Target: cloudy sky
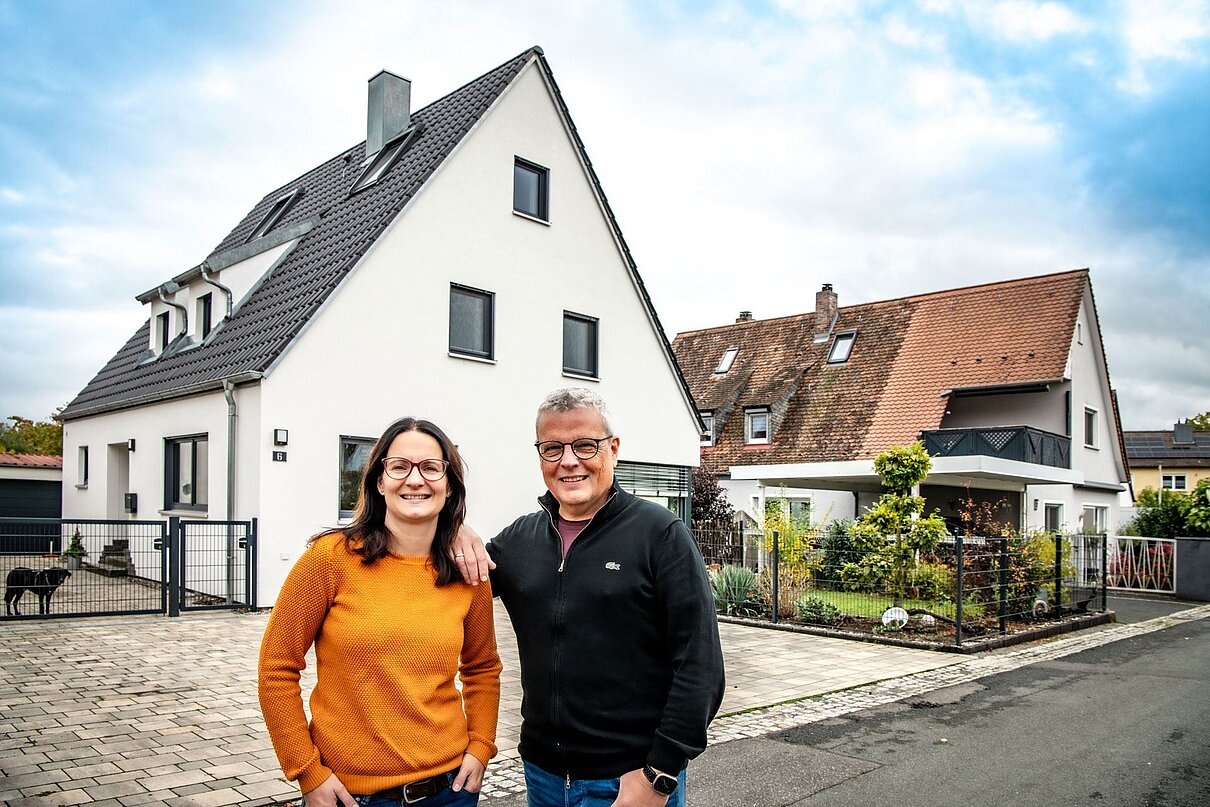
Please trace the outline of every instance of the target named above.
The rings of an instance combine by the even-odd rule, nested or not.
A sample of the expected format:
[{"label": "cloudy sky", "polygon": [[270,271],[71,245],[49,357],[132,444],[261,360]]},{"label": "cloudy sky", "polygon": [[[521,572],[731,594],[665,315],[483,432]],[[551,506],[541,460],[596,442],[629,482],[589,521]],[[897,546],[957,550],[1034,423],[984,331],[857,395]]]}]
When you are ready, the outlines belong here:
[{"label": "cloudy sky", "polygon": [[73,397],[146,317],[133,296],[197,264],[263,194],[365,138],[365,80],[384,67],[412,79],[413,107],[420,107],[536,43],[543,46],[670,337],[676,332],[730,322],[741,308],[761,318],[810,311],[821,282],[834,283],[842,305],[1089,266],[1125,429],[1162,428],[1210,405],[1210,0],[1141,0],[1133,2],[747,0],[738,2],[473,0],[362,2],[211,2],[0,0],[0,412],[42,419]]}]

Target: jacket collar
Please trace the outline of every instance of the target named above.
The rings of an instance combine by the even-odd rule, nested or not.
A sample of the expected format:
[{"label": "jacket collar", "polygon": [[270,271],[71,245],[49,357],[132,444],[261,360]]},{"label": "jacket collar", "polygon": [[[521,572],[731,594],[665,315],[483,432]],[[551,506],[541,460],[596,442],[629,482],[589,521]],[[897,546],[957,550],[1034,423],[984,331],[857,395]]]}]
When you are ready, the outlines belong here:
[{"label": "jacket collar", "polygon": [[[624,502],[630,495],[620,488],[615,478],[611,488],[611,492],[604,506],[592,516],[591,521],[595,523],[609,518],[624,506]],[[548,514],[555,524],[559,516],[559,505],[557,500],[549,490],[538,499],[538,503]]]}]

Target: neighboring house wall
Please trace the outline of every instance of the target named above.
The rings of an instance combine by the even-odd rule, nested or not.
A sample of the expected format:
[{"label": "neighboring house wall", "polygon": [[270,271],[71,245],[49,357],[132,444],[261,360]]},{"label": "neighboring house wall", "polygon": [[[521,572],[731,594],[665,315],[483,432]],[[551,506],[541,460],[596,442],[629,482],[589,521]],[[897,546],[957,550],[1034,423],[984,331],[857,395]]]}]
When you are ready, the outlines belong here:
[{"label": "neighboring house wall", "polygon": [[1161,476],[1176,475],[1184,475],[1186,479],[1186,488],[1184,492],[1191,492],[1202,479],[1210,479],[1210,468],[1184,467],[1174,464],[1170,466],[1165,464],[1162,469],[1154,467],[1135,467],[1131,469],[1133,487],[1136,494],[1147,488],[1151,488],[1158,491],[1161,486]]},{"label": "neighboring house wall", "polygon": [[[64,484],[63,513],[67,518],[123,519],[158,519],[174,515],[194,519],[222,520],[227,515],[227,403],[222,393],[212,393],[70,421],[64,424]],[[165,505],[167,439],[196,435],[206,435],[206,508],[170,510]],[[238,416],[237,453],[239,460],[236,518],[254,517],[259,473],[254,446],[259,429],[259,391],[253,386],[236,390]],[[80,446],[88,446],[88,486],[80,485]],[[138,513],[126,513],[123,506],[124,493],[138,494]],[[129,439],[135,439],[135,451],[128,451]]]},{"label": "neighboring house wall", "polygon": [[796,502],[810,501],[812,522],[820,524],[839,519],[853,519],[857,513],[856,506],[857,500],[853,492],[764,486],[753,480],[733,480],[724,478],[719,480],[719,484],[726,492],[727,500],[732,506],[746,515],[755,523],[760,524],[764,511],[765,499],[783,498]]}]

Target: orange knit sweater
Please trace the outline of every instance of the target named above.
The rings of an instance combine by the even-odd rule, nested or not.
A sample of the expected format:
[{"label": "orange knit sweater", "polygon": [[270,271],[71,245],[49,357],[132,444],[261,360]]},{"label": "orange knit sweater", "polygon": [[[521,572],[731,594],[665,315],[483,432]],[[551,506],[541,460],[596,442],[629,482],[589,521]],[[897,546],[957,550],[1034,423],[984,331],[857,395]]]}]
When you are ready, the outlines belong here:
[{"label": "orange knit sweater", "polygon": [[[321,537],[305,551],[287,577],[270,617],[262,643],[259,662],[259,701],[272,742],[286,778],[296,780],[304,793],[321,784],[333,771],[352,794],[368,794],[457,768],[465,752],[486,763],[497,751],[494,743],[498,713],[500,661],[496,650],[490,586],[455,583],[438,588],[428,558],[388,556],[368,566],[346,548],[342,534]],[[317,682],[310,698],[311,724],[304,714],[299,681],[307,650],[315,644]],[[463,682],[461,696],[454,684],[455,672]]]}]

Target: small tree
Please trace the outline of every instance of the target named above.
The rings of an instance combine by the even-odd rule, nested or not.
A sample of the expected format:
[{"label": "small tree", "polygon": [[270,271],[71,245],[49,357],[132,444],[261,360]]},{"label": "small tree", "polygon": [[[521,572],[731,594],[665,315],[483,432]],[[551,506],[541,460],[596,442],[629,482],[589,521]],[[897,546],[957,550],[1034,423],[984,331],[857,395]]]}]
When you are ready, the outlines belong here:
[{"label": "small tree", "polygon": [[1210,410],[1207,411],[1186,420],[1190,423],[1195,431],[1210,431]]},{"label": "small tree", "polygon": [[881,543],[878,553],[890,560],[892,588],[896,606],[902,607],[911,575],[921,553],[932,552],[946,533],[945,523],[938,513],[923,515],[925,503],[923,497],[911,495],[911,490],[927,477],[932,460],[920,441],[910,445],[893,447],[879,454],[874,464],[883,486],[887,490],[873,507],[854,522],[853,532],[867,541]]},{"label": "small tree", "polygon": [[699,465],[692,473],[692,522],[713,525],[730,524],[734,516],[734,509],[726,497],[726,492],[719,484],[715,473]]}]

